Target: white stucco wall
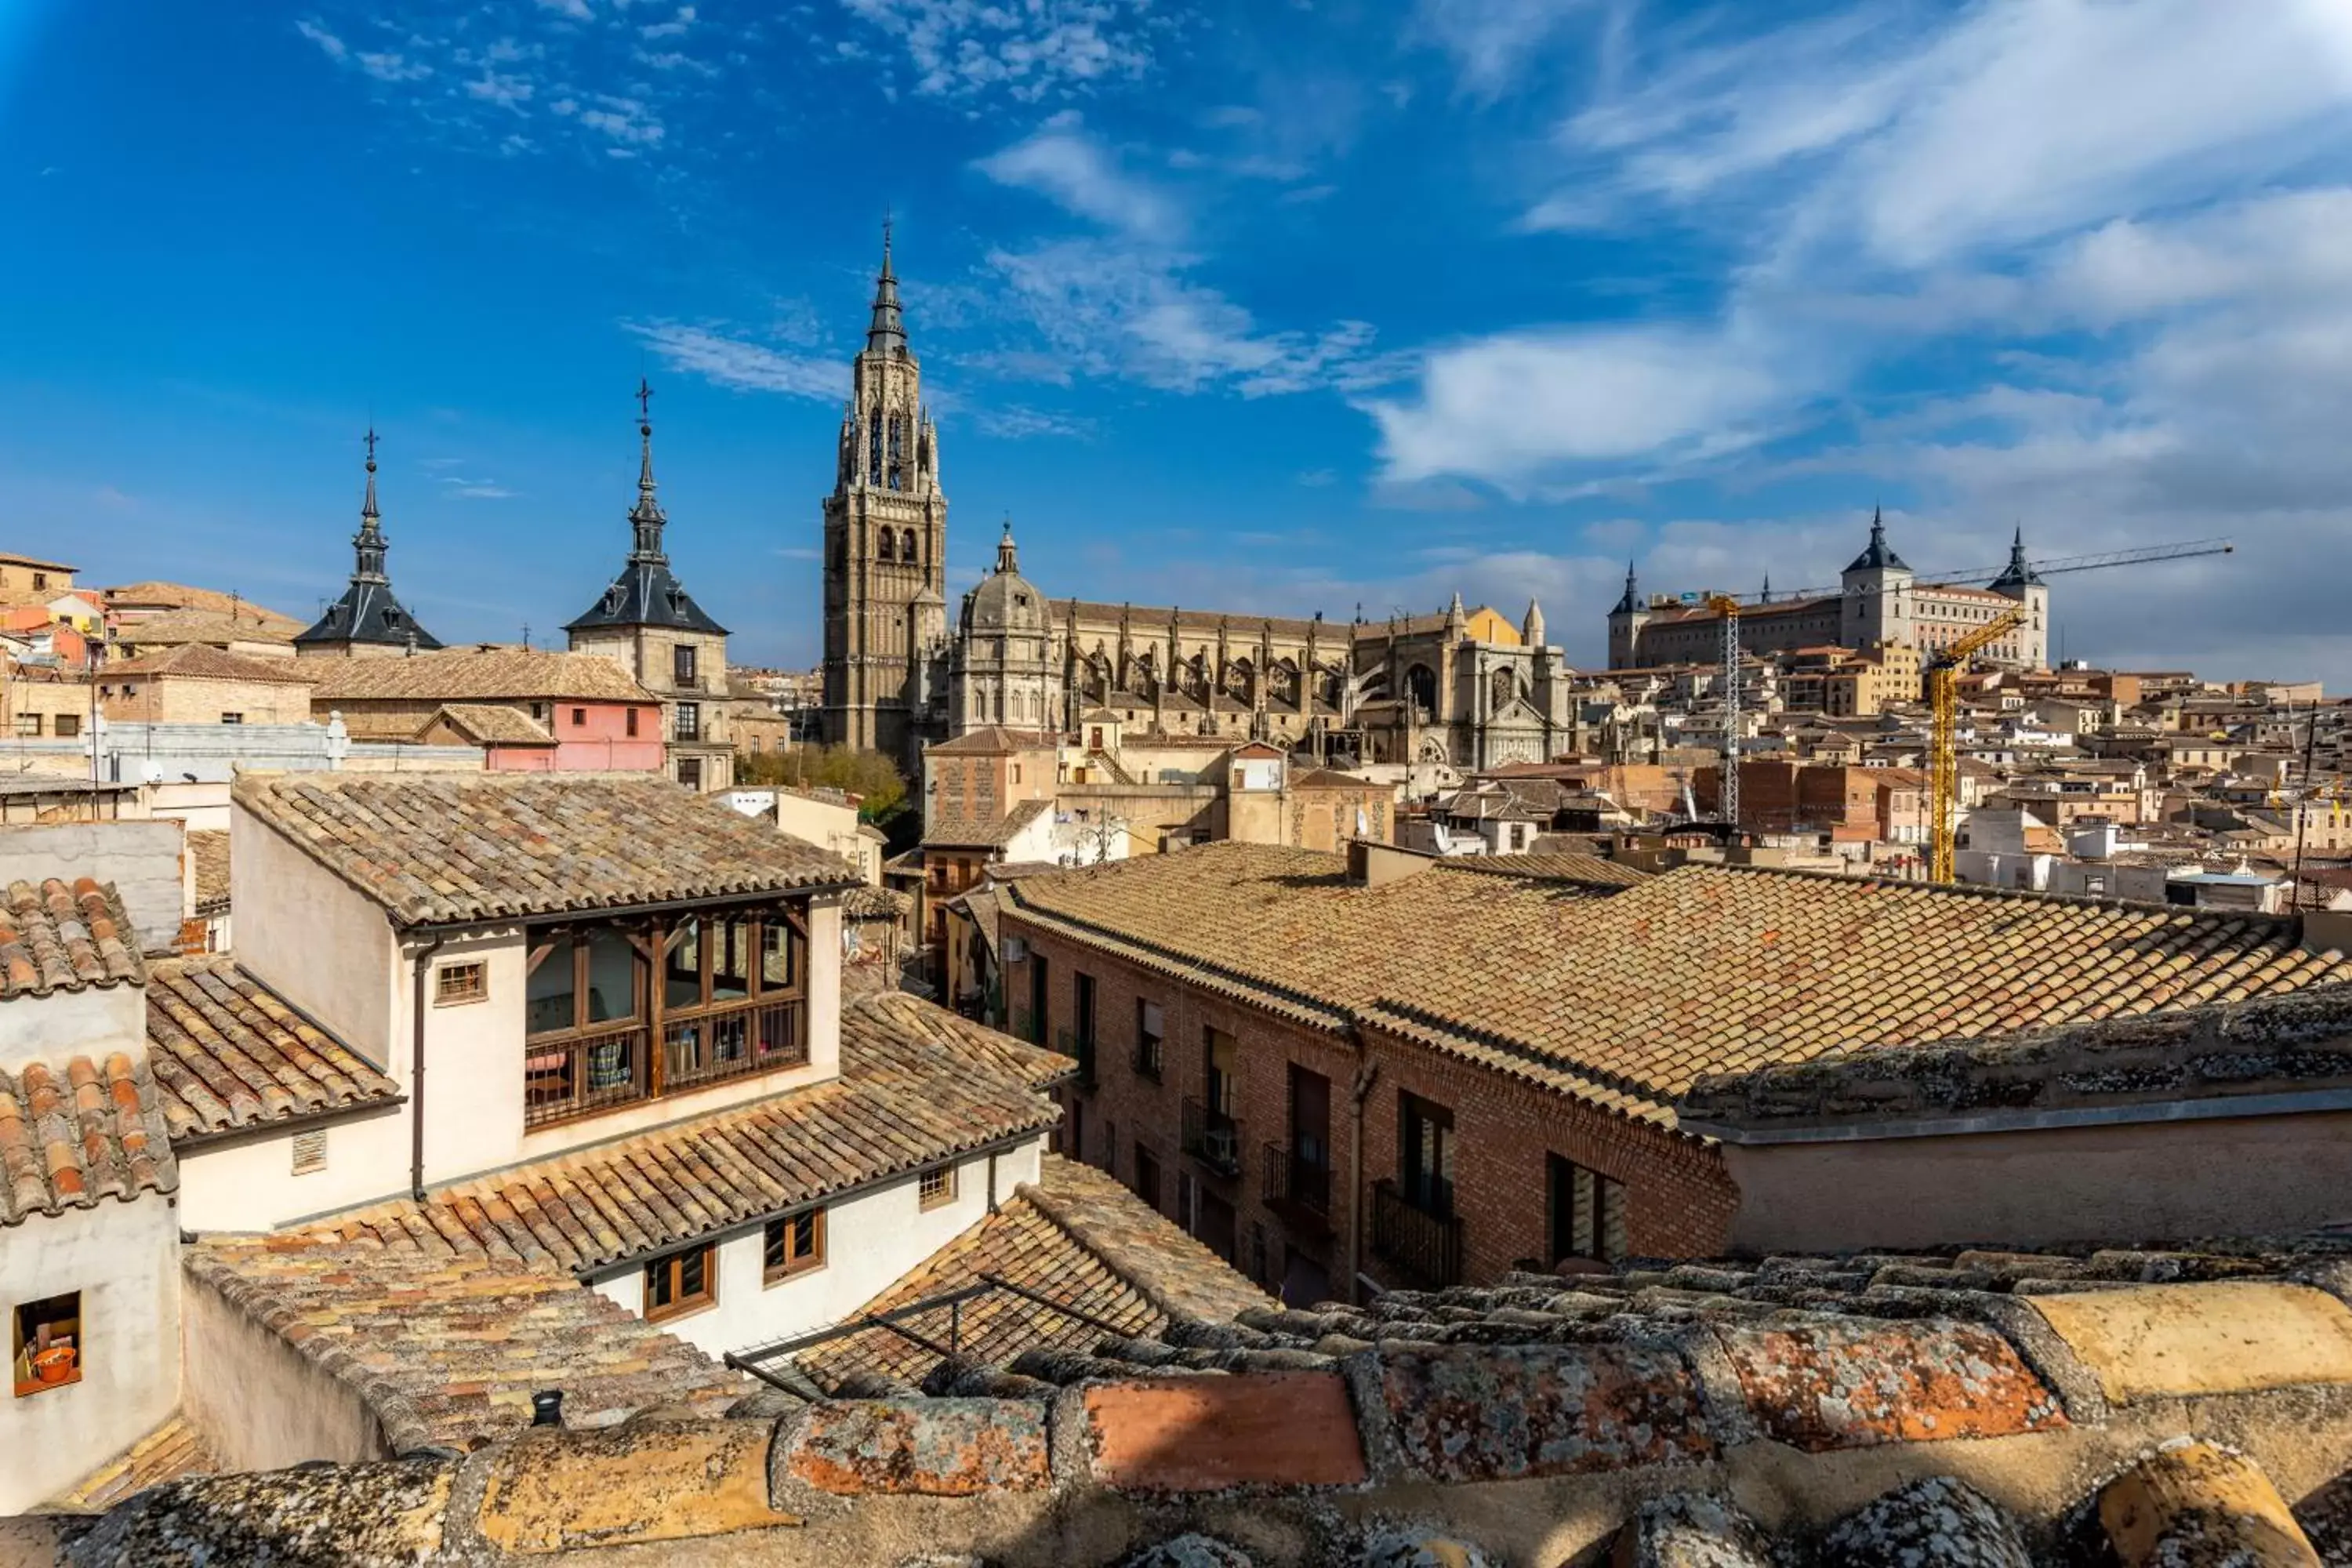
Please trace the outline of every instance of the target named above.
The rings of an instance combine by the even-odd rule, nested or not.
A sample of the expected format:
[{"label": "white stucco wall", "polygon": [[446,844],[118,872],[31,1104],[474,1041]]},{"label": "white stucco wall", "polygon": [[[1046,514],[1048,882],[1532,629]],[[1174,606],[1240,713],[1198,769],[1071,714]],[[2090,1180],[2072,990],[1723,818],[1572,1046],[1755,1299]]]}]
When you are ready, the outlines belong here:
[{"label": "white stucco wall", "polygon": [[175,822],[113,821],[14,826],[0,845],[0,882],[56,877],[69,882],[84,876],[115,886],[144,952],[170,952],[175,944],[184,909],[182,832]]},{"label": "white stucco wall", "polygon": [[[927,1212],[919,1207],[917,1178],[912,1176],[828,1206],[826,1266],[769,1286],[763,1281],[762,1226],[748,1226],[727,1235],[718,1245],[719,1287],[714,1306],[663,1321],[661,1328],[716,1356],[829,1325],[850,1315],[987,1215],[990,1158],[981,1155],[960,1164],[956,1200]],[[1009,1200],[1017,1184],[1036,1181],[1044,1140],[995,1156],[998,1202]],[[590,1280],[594,1289],[635,1312],[643,1312],[642,1266],[633,1265]]]},{"label": "white stucco wall", "polygon": [[180,1150],[180,1225],[192,1232],[255,1231],[277,1228],[341,1209],[406,1194],[408,1187],[409,1121],[405,1106],[397,1106],[325,1124],[327,1163],[322,1170],[294,1175],[292,1148],[296,1128],[278,1128],[257,1136]]},{"label": "white stucco wall", "polygon": [[384,911],[239,805],[231,812],[231,858],[239,963],[355,1050],[392,1072],[395,1047],[404,1056],[405,1042],[394,1030],[391,1012],[394,995],[403,982]]},{"label": "white stucco wall", "polygon": [[0,1383],[0,1517],[14,1515],[54,1497],[126,1449],[169,1417],[181,1399],[180,1277],[174,1210],[163,1197],[149,1194],[131,1203],[109,1201],[93,1209],[35,1216],[0,1232],[0,1331],[5,1334],[17,1305],[79,1290],[83,1368],[79,1383],[14,1398],[12,1378]]},{"label": "white stucco wall", "polygon": [[310,1459],[357,1462],[391,1457],[380,1423],[355,1390],[335,1378],[278,1334],[245,1313],[199,1280],[185,1288],[186,1416],[227,1471],[280,1468]]},{"label": "white stucco wall", "polygon": [[42,995],[22,995],[0,1003],[0,1069],[13,1073],[30,1062],[43,1062],[61,1075],[69,1058],[84,1054],[101,1063],[109,1053],[124,1052],[135,1061],[145,1058],[145,1000],[142,987],[126,983]]}]

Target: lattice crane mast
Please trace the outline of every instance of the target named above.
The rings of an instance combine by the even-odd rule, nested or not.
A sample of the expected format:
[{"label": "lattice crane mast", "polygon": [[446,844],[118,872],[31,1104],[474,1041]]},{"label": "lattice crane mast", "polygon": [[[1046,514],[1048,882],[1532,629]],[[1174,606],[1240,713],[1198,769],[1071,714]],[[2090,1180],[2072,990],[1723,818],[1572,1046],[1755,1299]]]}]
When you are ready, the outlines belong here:
[{"label": "lattice crane mast", "polygon": [[1719,616],[1723,689],[1723,721],[1717,808],[1717,816],[1724,824],[1736,829],[1740,820],[1739,783],[1739,748],[1741,722],[1741,689],[1740,600],[1726,594],[1710,595],[1706,605]]}]

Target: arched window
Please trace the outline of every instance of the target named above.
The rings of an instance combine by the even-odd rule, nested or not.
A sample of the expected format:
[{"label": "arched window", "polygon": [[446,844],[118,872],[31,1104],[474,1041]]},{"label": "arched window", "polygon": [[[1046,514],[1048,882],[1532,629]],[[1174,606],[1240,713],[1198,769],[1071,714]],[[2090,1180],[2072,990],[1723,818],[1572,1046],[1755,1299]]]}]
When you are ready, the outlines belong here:
[{"label": "arched window", "polygon": [[868,421],[868,458],[865,482],[871,484],[879,483],[883,471],[884,436],[882,413],[877,409],[870,414]]},{"label": "arched window", "polygon": [[880,531],[878,542],[877,559],[882,562],[888,563],[894,561],[894,533],[887,527]]},{"label": "arched window", "polygon": [[919,563],[916,535],[913,530],[908,529],[902,531],[900,558],[903,563],[913,564]]},{"label": "arched window", "polygon": [[1435,673],[1426,665],[1415,664],[1407,670],[1407,688],[1411,701],[1415,707],[1432,714],[1435,713],[1437,703],[1437,684]]},{"label": "arched window", "polygon": [[888,419],[887,444],[887,488],[895,490],[905,489],[904,479],[902,418],[899,415],[892,414]]}]

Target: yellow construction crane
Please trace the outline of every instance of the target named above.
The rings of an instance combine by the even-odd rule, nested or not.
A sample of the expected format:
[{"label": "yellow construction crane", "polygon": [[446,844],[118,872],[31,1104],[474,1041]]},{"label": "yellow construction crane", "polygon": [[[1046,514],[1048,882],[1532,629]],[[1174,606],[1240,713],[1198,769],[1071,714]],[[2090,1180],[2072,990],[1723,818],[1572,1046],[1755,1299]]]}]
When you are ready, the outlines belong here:
[{"label": "yellow construction crane", "polygon": [[1929,879],[1936,883],[1950,883],[1954,877],[1958,776],[1956,732],[1958,675],[1972,656],[2018,626],[2025,618],[2029,606],[2021,602],[1944,647],[1929,664],[1927,679],[1932,715]]}]

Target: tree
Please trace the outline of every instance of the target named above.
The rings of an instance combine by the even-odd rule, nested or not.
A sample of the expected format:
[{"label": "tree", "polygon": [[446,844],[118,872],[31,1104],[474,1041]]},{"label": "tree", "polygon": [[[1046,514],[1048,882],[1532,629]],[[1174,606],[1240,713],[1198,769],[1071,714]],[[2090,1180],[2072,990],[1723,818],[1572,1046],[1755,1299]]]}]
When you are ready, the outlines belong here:
[{"label": "tree", "polygon": [[908,784],[891,759],[880,752],[858,750],[843,744],[819,747],[798,747],[787,752],[738,756],[737,777],[741,784],[835,788],[857,798],[860,818],[880,826],[908,808]]}]

